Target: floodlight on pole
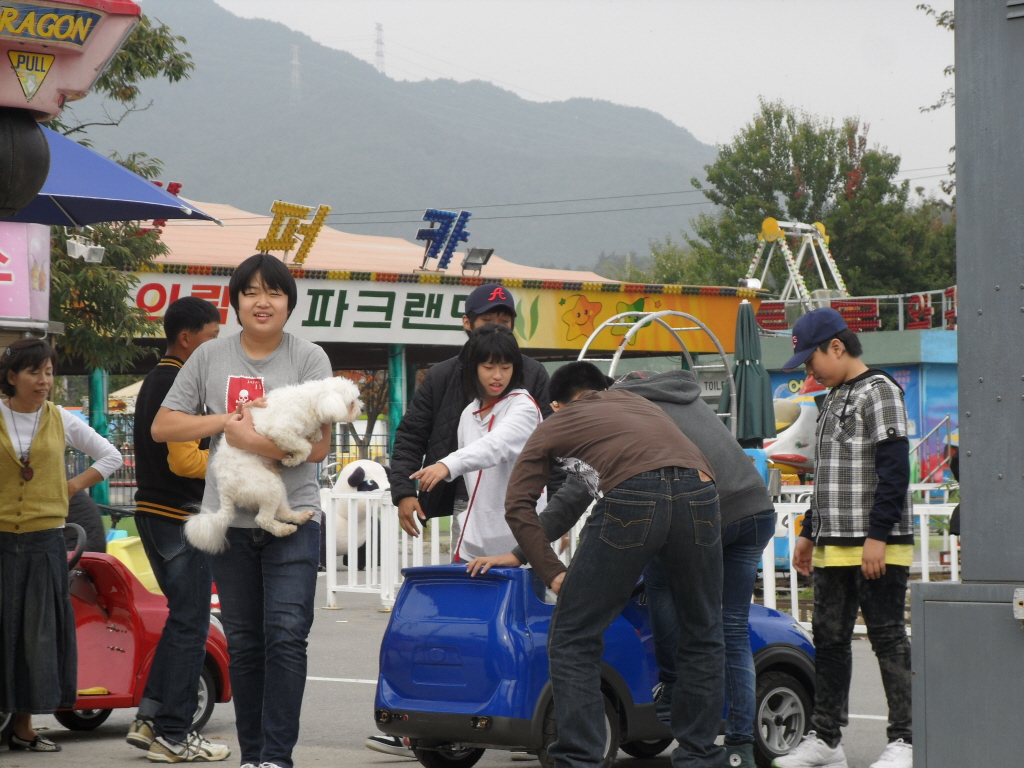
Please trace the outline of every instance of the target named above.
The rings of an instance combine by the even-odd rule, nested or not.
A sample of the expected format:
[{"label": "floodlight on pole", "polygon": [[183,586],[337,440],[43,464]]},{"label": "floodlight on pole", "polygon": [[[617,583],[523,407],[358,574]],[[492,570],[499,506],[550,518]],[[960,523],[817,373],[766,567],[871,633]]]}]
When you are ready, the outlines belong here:
[{"label": "floodlight on pole", "polygon": [[476,248],[470,248],[466,254],[462,263],[462,273],[465,274],[467,270],[472,271],[479,275],[483,266],[485,266],[494,252],[494,249]]}]

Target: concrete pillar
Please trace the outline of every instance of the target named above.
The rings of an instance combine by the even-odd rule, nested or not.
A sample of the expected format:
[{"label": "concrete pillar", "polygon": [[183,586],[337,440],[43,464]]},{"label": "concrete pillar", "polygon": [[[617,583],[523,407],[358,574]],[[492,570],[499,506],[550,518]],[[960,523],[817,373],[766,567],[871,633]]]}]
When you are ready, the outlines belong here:
[{"label": "concrete pillar", "polygon": [[1024,686],[1020,685],[1020,662],[1024,655],[1024,633],[1015,613],[1014,590],[1024,586],[1024,364],[1018,349],[1024,334],[1024,198],[1020,194],[1024,172],[1024,3],[1001,0],[959,0],[955,3],[957,200],[958,344],[962,558],[963,583],[914,584],[912,612],[914,768],[1020,765],[1024,749]]}]

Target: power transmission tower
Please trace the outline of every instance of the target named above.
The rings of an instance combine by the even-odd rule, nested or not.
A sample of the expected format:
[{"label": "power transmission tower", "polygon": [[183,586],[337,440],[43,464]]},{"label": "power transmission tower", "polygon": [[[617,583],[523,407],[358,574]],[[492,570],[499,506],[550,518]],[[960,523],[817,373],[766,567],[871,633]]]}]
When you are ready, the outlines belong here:
[{"label": "power transmission tower", "polygon": [[300,63],[299,58],[299,45],[292,45],[291,75],[291,82],[292,98],[298,100],[301,95]]},{"label": "power transmission tower", "polygon": [[379,73],[385,74],[384,44],[383,35],[383,25],[380,23],[376,23],[376,48],[375,52],[376,62],[376,68]]}]

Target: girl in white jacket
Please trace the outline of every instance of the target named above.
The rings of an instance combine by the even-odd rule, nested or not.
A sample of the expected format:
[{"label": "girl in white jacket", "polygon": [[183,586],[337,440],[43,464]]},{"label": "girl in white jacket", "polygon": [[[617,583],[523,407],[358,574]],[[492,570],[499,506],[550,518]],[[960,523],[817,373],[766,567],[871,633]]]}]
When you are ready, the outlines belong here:
[{"label": "girl in white jacket", "polygon": [[514,465],[527,440],[542,419],[539,408],[523,385],[522,356],[512,331],[496,324],[488,324],[474,331],[460,354],[463,385],[468,395],[474,398],[462,412],[458,429],[458,449],[434,465],[421,469],[409,477],[420,480],[420,489],[429,491],[441,480],[450,482],[463,475],[471,498],[466,509],[458,518],[460,534],[452,562],[467,562],[477,557],[505,554],[516,546],[516,541],[505,521],[504,511],[505,491]]}]

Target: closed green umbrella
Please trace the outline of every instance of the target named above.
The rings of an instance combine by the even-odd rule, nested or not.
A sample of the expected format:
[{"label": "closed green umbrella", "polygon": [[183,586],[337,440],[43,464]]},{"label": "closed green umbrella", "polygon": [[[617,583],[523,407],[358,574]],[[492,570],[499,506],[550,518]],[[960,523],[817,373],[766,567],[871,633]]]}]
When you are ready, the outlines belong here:
[{"label": "closed green umbrella", "polygon": [[[737,414],[733,415],[737,420],[737,439],[743,448],[763,448],[763,439],[776,437],[775,421],[770,377],[761,361],[761,345],[757,324],[751,303],[744,300],[740,305],[737,320],[734,355],[733,377],[737,390]],[[728,412],[730,398],[729,383],[726,379],[719,405],[719,412]]]}]

